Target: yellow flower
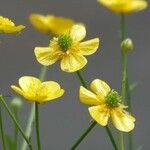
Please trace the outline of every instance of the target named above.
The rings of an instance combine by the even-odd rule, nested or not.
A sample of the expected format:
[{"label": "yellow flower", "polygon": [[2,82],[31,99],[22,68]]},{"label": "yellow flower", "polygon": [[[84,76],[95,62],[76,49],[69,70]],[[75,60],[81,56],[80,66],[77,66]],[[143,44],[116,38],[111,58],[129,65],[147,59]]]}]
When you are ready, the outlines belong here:
[{"label": "yellow flower", "polygon": [[52,42],[51,40],[49,46],[50,47],[36,47],[35,50],[35,54],[37,59],[39,63],[46,66],[54,64],[55,62],[59,60],[61,61],[60,64],[62,70],[66,72],[74,72],[81,69],[87,64],[87,60],[86,59],[83,55],[90,55],[94,53],[98,48],[99,44],[99,39],[97,38],[83,42],[81,42],[84,38],[86,35],[86,30],[84,26],[79,24],[78,25],[74,25],[67,33],[62,35],[57,38],[53,38]]},{"label": "yellow flower", "polygon": [[35,101],[39,103],[44,103],[51,100],[55,99],[62,96],[64,93],[64,91],[57,82],[52,81],[48,81],[42,82],[38,79],[34,77],[30,76],[24,76],[19,79],[19,85],[20,87],[13,85],[11,87],[14,91],[18,93],[26,99],[31,102],[35,102]]},{"label": "yellow flower", "polygon": [[116,13],[128,13],[137,12],[142,10],[146,8],[147,6],[148,5],[146,0],[98,0],[98,2],[102,4],[102,5],[106,7],[112,11]]},{"label": "yellow flower", "polygon": [[59,35],[64,33],[74,25],[76,23],[71,19],[62,17],[58,17],[53,15],[46,15],[46,16],[38,14],[31,14],[29,18],[30,18],[30,21],[33,26],[39,31],[43,33],[49,34],[52,33],[56,35]]},{"label": "yellow flower", "polygon": [[12,21],[7,18],[5,18],[1,16],[0,17],[0,33],[15,33],[19,32],[25,28],[25,26],[21,25],[16,26]]},{"label": "yellow flower", "polygon": [[80,88],[80,99],[82,103],[89,105],[94,105],[88,109],[91,116],[96,122],[103,126],[106,126],[108,123],[108,119],[111,117],[113,125],[119,130],[125,132],[127,132],[132,131],[135,125],[134,123],[136,119],[123,109],[127,108],[126,106],[122,104],[121,99],[117,92],[111,89],[110,88],[104,81],[97,79],[95,79],[91,84],[91,86],[92,92],[88,90],[82,86]]}]

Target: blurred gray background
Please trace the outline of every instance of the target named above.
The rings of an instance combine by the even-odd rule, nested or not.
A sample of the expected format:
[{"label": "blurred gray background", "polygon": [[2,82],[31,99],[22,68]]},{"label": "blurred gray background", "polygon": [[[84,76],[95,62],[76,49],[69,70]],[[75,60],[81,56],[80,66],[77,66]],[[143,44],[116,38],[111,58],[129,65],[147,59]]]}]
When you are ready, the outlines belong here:
[{"label": "blurred gray background", "polygon": [[[101,45],[97,53],[88,57],[88,65],[81,71],[89,84],[93,79],[98,78],[105,80],[115,89],[120,90],[121,70],[121,59],[119,41],[119,27],[120,17],[117,15],[112,13],[105,8],[99,5],[96,0],[1,0],[0,9],[0,14],[8,17],[15,21],[18,24],[22,24],[26,26],[26,29],[20,35],[0,35],[0,93],[14,95],[16,94],[10,89],[10,84],[18,84],[18,78],[25,75],[31,75],[38,76],[41,66],[36,60],[33,51],[35,46],[47,46],[50,38],[47,36],[36,31],[30,24],[28,17],[31,13],[53,14],[72,18],[77,21],[85,23],[87,27],[87,35],[86,39],[97,37],[100,37],[101,41]],[[41,138],[43,150],[69,150],[71,146],[89,125],[90,117],[87,109],[88,107],[79,102],[78,91],[80,84],[75,73],[69,74],[61,71],[58,64],[54,65],[49,67],[48,73],[45,79],[58,81],[66,91],[65,95],[57,101],[50,102],[45,105],[41,105],[40,110],[40,114]],[[141,145],[143,145],[143,150],[149,150],[150,123],[150,119],[149,115],[150,111],[150,91],[149,93],[150,87],[150,58],[150,20],[149,18],[150,12],[149,8],[147,10],[127,16],[127,29],[129,37],[133,39],[135,47],[133,53],[130,54],[129,61],[130,80],[133,82],[138,81],[138,86],[134,92],[132,101],[133,107],[133,114],[137,117],[136,126],[134,133],[134,138],[135,150]],[[104,128],[98,125],[92,131],[78,148],[80,150],[111,150],[112,147]],[[21,119],[24,129],[30,110],[31,104],[25,101],[24,102],[24,107],[21,113]],[[5,127],[8,133],[12,133],[13,126],[7,115],[5,113]],[[112,128],[117,140],[118,131],[116,129]],[[8,103],[11,101],[8,98]]]}]

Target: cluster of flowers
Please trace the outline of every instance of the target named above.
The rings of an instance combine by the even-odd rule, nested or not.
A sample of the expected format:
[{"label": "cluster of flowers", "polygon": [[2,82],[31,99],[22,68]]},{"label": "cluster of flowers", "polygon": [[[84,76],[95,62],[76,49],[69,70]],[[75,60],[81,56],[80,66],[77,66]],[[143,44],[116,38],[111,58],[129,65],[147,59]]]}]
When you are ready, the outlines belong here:
[{"label": "cluster of flowers", "polygon": [[[61,70],[70,73],[77,72],[83,68],[87,64],[87,60],[85,56],[91,55],[97,51],[100,42],[99,38],[95,38],[87,41],[83,41],[86,35],[86,31],[85,26],[81,23],[77,23],[73,20],[66,18],[59,17],[51,15],[44,16],[39,14],[33,14],[30,16],[30,20],[33,26],[39,31],[46,34],[53,34],[54,38],[50,41],[48,47],[35,47],[34,53],[38,62],[43,65],[48,66],[53,64],[59,61]],[[88,108],[89,113],[93,119],[102,126],[106,126],[110,117],[114,126],[119,130],[125,132],[129,132],[134,129],[135,123],[135,118],[129,113],[124,109],[128,108],[124,104],[121,96],[105,82],[100,79],[95,79],[90,86],[90,90],[86,85],[80,86],[79,93],[80,101],[85,104],[92,106]],[[44,82],[37,78],[32,76],[24,76],[19,79],[19,87],[12,84],[11,88],[30,102],[35,102],[39,104],[42,104],[60,97],[64,94],[64,91],[58,83],[54,81],[44,81]],[[147,7],[147,2],[143,0],[98,0],[100,3],[112,11],[116,13],[123,14],[130,13],[142,10]],[[0,33],[15,33],[19,32],[25,28],[23,25],[16,26],[10,19],[0,16]]]}]

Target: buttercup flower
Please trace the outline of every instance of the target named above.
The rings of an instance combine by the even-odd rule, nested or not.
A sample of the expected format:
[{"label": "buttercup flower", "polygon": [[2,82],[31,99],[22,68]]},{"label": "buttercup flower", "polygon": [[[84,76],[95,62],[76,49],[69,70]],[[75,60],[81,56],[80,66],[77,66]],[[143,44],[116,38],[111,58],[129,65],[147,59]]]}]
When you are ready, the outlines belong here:
[{"label": "buttercup flower", "polygon": [[12,21],[7,18],[5,18],[1,16],[0,17],[0,33],[15,33],[19,32],[25,28],[25,26],[21,25],[16,26]]},{"label": "buttercup flower", "polygon": [[64,91],[57,82],[52,81],[48,81],[42,82],[38,79],[34,77],[30,76],[24,76],[19,79],[19,85],[20,87],[13,85],[11,87],[13,90],[21,95],[26,99],[31,102],[35,102],[35,101],[39,103],[44,103],[57,98],[62,96],[64,93]]},{"label": "buttercup flower", "polygon": [[30,18],[30,21],[33,26],[39,31],[43,33],[50,34],[48,33],[53,33],[55,35],[60,35],[64,33],[74,25],[76,23],[71,19],[62,17],[58,17],[53,15],[46,15],[46,16],[38,14],[31,14],[29,18]]},{"label": "buttercup flower", "polygon": [[128,13],[137,12],[142,10],[146,8],[147,6],[148,5],[146,0],[98,0],[98,2],[112,11],[116,13]]},{"label": "buttercup flower", "polygon": [[97,38],[87,41],[83,42],[81,42],[84,38],[86,35],[86,30],[84,26],[79,24],[78,25],[74,25],[67,33],[62,35],[57,38],[53,38],[52,42],[51,40],[49,46],[50,47],[36,47],[35,50],[35,54],[37,59],[39,63],[46,66],[54,64],[55,62],[59,60],[61,61],[60,64],[62,70],[66,72],[74,72],[81,69],[82,68],[87,64],[87,60],[86,59],[83,55],[90,55],[94,53],[98,49],[99,43],[99,39]]},{"label": "buttercup flower", "polygon": [[80,88],[80,99],[82,103],[89,105],[94,105],[88,109],[91,116],[96,122],[103,126],[106,126],[108,123],[108,119],[111,118],[112,120],[113,125],[119,130],[125,132],[127,132],[132,131],[135,125],[134,123],[136,119],[123,109],[127,108],[126,106],[122,104],[121,99],[121,98],[118,93],[114,90],[110,89],[109,85],[107,85],[104,81],[97,79],[95,79],[91,84],[91,86],[92,92],[88,90],[82,86]]}]

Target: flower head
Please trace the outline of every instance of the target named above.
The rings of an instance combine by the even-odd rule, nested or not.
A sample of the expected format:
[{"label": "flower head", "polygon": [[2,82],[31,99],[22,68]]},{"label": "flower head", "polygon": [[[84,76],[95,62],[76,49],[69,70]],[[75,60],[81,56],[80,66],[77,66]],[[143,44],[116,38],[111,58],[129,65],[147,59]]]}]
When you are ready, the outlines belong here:
[{"label": "flower head", "polygon": [[74,25],[76,23],[71,19],[62,17],[58,17],[53,15],[46,15],[46,16],[38,14],[31,14],[30,17],[30,21],[33,26],[39,31],[43,33],[49,34],[51,33],[55,35],[60,35],[64,33]]},{"label": "flower head", "polygon": [[11,87],[13,90],[21,95],[26,99],[31,102],[35,102],[35,101],[39,103],[44,103],[57,98],[62,96],[64,93],[64,91],[57,82],[52,81],[48,81],[42,82],[38,79],[34,77],[30,76],[24,76],[19,79],[19,85],[20,87],[13,85]]},{"label": "flower head", "polygon": [[83,42],[81,42],[84,38],[86,35],[86,30],[84,26],[80,24],[79,24],[72,26],[72,27],[69,31],[62,35],[50,41],[49,47],[36,47],[35,50],[35,54],[37,59],[39,63],[46,66],[54,64],[55,62],[59,60],[61,61],[60,64],[62,70],[66,72],[74,72],[81,69],[87,64],[87,60],[86,59],[83,55],[90,55],[94,53],[95,53],[98,48],[99,44],[99,39],[97,38]]},{"label": "flower head", "polygon": [[82,103],[89,105],[95,105],[88,108],[90,109],[88,109],[91,116],[96,122],[103,126],[106,126],[108,123],[108,119],[111,118],[112,120],[113,125],[119,130],[125,132],[127,132],[132,131],[135,125],[134,123],[136,119],[123,109],[127,108],[126,106],[122,104],[121,100],[122,100],[121,96],[114,90],[110,89],[109,85],[107,85],[104,81],[97,79],[95,79],[91,84],[91,86],[92,92],[81,86],[80,89],[80,99]]},{"label": "flower head", "polygon": [[146,0],[98,0],[98,2],[112,11],[116,13],[128,13],[137,12],[142,10],[146,8],[147,6],[148,5]]},{"label": "flower head", "polygon": [[0,33],[15,33],[19,32],[25,28],[25,26],[21,25],[16,26],[12,21],[7,18],[5,18],[1,16],[0,17]]}]

